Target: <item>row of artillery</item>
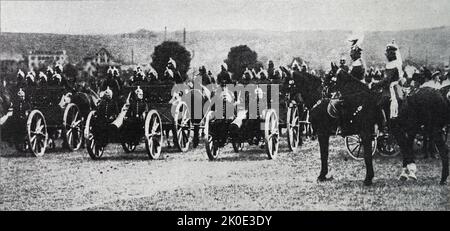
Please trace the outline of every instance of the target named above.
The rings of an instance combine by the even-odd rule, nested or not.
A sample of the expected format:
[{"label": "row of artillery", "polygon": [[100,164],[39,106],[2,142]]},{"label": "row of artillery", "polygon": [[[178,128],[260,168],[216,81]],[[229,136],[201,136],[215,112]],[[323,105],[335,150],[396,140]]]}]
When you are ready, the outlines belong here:
[{"label": "row of artillery", "polygon": [[[43,156],[47,149],[55,149],[55,140],[62,138],[63,147],[72,152],[85,147],[91,159],[98,159],[102,157],[108,144],[119,143],[126,153],[134,152],[137,146],[144,143],[146,152],[150,159],[159,159],[164,138],[170,146],[169,138],[171,133],[174,146],[180,151],[185,152],[192,146],[196,148],[202,138],[205,143],[205,148],[209,159],[213,160],[218,158],[219,150],[230,142],[235,152],[241,151],[245,143],[264,147],[269,159],[277,157],[281,129],[286,128],[289,150],[296,150],[301,143],[301,134],[311,135],[312,131],[307,118],[307,112],[291,97],[290,88],[282,93],[275,92],[274,84],[267,84],[267,94],[256,94],[257,114],[250,117],[249,102],[256,95],[245,91],[241,98],[246,101],[244,108],[239,109],[236,102],[238,92],[230,92],[218,85],[210,92],[203,89],[195,89],[187,87],[179,91],[173,91],[174,84],[134,86],[124,87],[118,96],[111,99],[111,103],[120,106],[118,113],[109,113],[102,106],[101,100],[86,92],[68,92],[62,87],[31,87],[24,89],[27,96],[25,101],[31,106],[21,114],[12,112],[2,127],[3,133],[9,133],[8,138],[20,152],[30,152],[35,156]],[[131,113],[140,99],[136,93],[138,88],[142,90],[145,109],[142,113]],[[201,101],[201,116],[194,116],[194,108],[198,106]],[[272,94],[280,94],[279,103],[273,104]],[[221,97],[211,97],[218,93]],[[221,100],[214,103],[213,98]],[[226,96],[231,94],[231,98]]]}]

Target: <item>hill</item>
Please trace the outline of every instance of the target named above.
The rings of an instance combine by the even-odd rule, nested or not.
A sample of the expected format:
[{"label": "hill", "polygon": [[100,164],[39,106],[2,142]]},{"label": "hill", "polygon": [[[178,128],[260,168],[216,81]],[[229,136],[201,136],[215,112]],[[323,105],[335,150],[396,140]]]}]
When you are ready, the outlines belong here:
[{"label": "hill", "polygon": [[[342,56],[348,57],[349,44],[346,40],[351,33],[350,31],[306,31],[282,32],[255,30],[248,31],[242,30],[219,30],[215,31],[187,31],[186,48],[190,50],[193,56],[191,67],[197,68],[200,64],[215,71],[219,71],[219,65],[226,57],[230,47],[243,44],[247,45],[258,53],[259,59],[265,63],[271,58],[278,65],[287,63],[295,56],[299,56],[311,61],[311,66],[315,68],[328,68],[329,61],[336,61]],[[87,54],[91,54],[103,47],[107,49],[119,62],[130,62],[132,49],[134,53],[134,60],[139,63],[149,63],[155,46],[164,41],[164,33],[141,30],[135,33],[111,35],[76,35],[21,33],[0,33],[0,53],[15,53],[26,54],[31,50],[66,50],[69,57],[70,62],[75,63],[81,62]],[[450,52],[450,27],[435,28],[403,31],[391,31],[367,32],[362,46],[364,58],[369,65],[382,64],[384,60],[384,46],[394,38],[399,45],[405,59],[408,55],[409,50],[415,61],[440,64],[449,60]],[[182,31],[175,31],[167,34],[167,40],[182,41]]]}]

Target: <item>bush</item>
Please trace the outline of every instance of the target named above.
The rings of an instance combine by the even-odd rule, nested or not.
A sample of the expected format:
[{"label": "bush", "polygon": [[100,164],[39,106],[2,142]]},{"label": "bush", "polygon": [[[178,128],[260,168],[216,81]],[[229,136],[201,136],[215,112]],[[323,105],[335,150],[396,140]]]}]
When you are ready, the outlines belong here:
[{"label": "bush", "polygon": [[164,72],[170,57],[172,57],[176,61],[177,69],[183,77],[186,77],[186,74],[190,68],[191,56],[190,52],[186,50],[186,48],[177,42],[173,41],[166,41],[155,47],[154,51],[152,55],[152,61],[151,66],[157,71],[160,76],[162,76]]},{"label": "bush", "polygon": [[257,54],[256,52],[252,50],[246,45],[239,45],[241,46],[236,46],[231,48],[228,54],[228,56],[225,62],[228,66],[228,70],[233,74],[233,79],[236,80],[240,79],[244,72],[246,67],[250,68],[249,69],[258,67]]}]

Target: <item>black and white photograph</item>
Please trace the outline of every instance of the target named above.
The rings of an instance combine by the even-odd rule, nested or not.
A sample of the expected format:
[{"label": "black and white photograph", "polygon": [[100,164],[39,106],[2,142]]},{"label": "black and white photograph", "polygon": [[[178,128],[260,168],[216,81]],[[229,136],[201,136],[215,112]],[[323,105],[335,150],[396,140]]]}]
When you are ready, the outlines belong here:
[{"label": "black and white photograph", "polygon": [[[261,213],[231,216],[232,212],[305,211],[450,211],[449,167],[450,89],[450,0],[444,0],[142,0],[48,0],[26,1],[0,0],[0,211],[202,211],[206,214],[183,214],[173,220],[173,227],[212,229],[222,226],[271,230],[279,217]],[[227,217],[208,218],[208,211],[230,212]]]}]

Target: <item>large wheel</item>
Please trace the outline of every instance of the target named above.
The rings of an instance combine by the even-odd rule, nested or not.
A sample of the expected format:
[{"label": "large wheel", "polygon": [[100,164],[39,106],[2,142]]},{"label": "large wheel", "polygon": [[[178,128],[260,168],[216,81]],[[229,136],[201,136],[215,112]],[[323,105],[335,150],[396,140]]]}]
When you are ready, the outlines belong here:
[{"label": "large wheel", "polygon": [[83,139],[82,122],[82,118],[80,114],[79,108],[75,104],[71,103],[64,109],[63,126],[62,133],[63,139],[69,150],[72,151],[78,150],[81,146]]},{"label": "large wheel", "polygon": [[86,148],[90,157],[93,159],[100,159],[104,152],[104,147],[100,144],[98,142],[93,132],[93,123],[98,113],[94,110],[89,113],[86,122],[84,133],[84,135],[86,143]]},{"label": "large wheel", "polygon": [[286,129],[287,127],[287,139],[289,151],[297,151],[298,148],[300,144],[300,126],[299,122],[300,120],[298,107],[295,105],[288,107],[287,114]]},{"label": "large wheel", "polygon": [[264,123],[265,129],[265,135],[266,151],[269,159],[273,159],[277,157],[279,145],[279,124],[278,117],[275,111],[276,110],[271,109],[267,111],[265,118],[265,125]]},{"label": "large wheel", "polygon": [[137,146],[137,144],[133,141],[126,141],[121,143],[123,149],[126,153],[130,153],[134,152]]},{"label": "large wheel", "polygon": [[159,115],[156,110],[151,110],[146,116],[144,128],[145,130],[145,139],[146,149],[150,159],[157,159],[160,157],[162,144],[163,142],[163,131],[161,119]]},{"label": "large wheel", "polygon": [[[351,136],[346,136],[345,139],[345,145],[348,153],[353,159],[358,160],[363,160],[364,158],[364,149],[361,143],[361,139],[359,135],[353,135]],[[377,139],[373,137],[372,142],[372,155],[374,155],[376,151],[377,147]]]},{"label": "large wheel", "polygon": [[47,145],[48,139],[48,135],[46,122],[44,117],[42,113],[38,110],[34,110],[28,115],[27,122],[27,130],[29,149],[35,156],[39,157],[44,155]]},{"label": "large wheel", "polygon": [[206,137],[205,138],[205,146],[207,155],[210,161],[211,160],[216,160],[219,154],[219,148],[217,144],[217,141],[214,139],[214,135],[211,130],[210,127],[213,115],[213,111],[209,111],[205,117],[205,123],[204,132]]},{"label": "large wheel", "polygon": [[176,134],[174,136],[174,142],[177,147],[180,151],[185,152],[189,149],[190,139],[191,122],[190,118],[189,109],[186,103],[184,102],[180,102],[176,107],[176,109],[174,119],[174,126]]},{"label": "large wheel", "polygon": [[395,139],[393,135],[387,134],[385,134],[382,136],[377,137],[377,149],[380,155],[386,157],[393,157],[397,156],[400,152],[400,148]]}]

